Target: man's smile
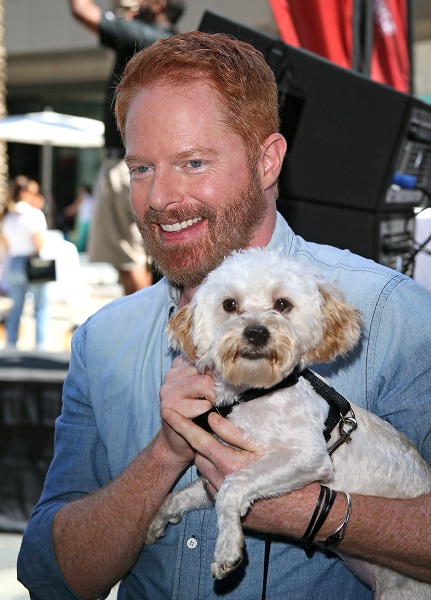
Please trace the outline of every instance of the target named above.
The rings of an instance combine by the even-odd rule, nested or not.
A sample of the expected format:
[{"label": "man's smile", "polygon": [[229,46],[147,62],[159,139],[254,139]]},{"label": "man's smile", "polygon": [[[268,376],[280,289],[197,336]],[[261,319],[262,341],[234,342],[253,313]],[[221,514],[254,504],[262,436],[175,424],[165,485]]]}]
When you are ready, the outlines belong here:
[{"label": "man's smile", "polygon": [[179,222],[171,224],[164,224],[160,223],[160,226],[163,231],[168,232],[174,232],[186,229],[196,223],[203,219],[200,217],[198,218],[190,219],[186,221]]}]

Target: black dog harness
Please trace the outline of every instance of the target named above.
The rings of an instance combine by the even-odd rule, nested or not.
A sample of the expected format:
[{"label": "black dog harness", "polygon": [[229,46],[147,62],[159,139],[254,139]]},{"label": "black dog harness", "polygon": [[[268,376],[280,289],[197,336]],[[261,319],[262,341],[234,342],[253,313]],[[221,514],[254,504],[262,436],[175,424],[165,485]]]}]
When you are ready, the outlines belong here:
[{"label": "black dog harness", "polygon": [[[324,429],[323,433],[326,441],[328,442],[335,427],[339,424],[339,431],[340,435],[338,439],[327,451],[331,455],[341,444],[350,442],[350,435],[357,427],[357,422],[353,411],[350,404],[342,395],[307,368],[302,370],[295,368],[293,372],[284,379],[274,386],[270,388],[252,388],[242,393],[232,405],[216,406],[195,418],[193,421],[207,431],[212,432],[211,428],[208,422],[208,415],[214,411],[226,418],[231,412],[233,407],[239,404],[253,400],[264,396],[272,392],[290,387],[296,384],[300,377],[304,377],[311,385],[316,392],[326,400],[329,405],[329,413],[324,425]],[[348,430],[344,432],[344,426],[349,426]]]}]

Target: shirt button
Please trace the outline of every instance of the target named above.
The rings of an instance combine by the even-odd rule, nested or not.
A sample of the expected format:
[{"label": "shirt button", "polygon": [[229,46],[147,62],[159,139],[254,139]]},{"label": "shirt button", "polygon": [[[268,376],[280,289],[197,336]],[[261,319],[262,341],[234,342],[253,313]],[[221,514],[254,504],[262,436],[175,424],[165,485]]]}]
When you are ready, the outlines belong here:
[{"label": "shirt button", "polygon": [[196,548],[198,543],[196,538],[193,536],[189,538],[188,537],[186,544],[189,549],[193,549]]}]

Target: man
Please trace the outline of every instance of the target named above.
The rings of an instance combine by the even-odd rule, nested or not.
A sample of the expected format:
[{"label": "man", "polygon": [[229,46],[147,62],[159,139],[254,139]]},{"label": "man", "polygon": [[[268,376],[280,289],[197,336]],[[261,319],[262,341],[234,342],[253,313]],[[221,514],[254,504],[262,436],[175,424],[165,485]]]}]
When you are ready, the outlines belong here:
[{"label": "man", "polygon": [[129,177],[123,161],[124,150],[121,138],[116,126],[112,105],[115,86],[121,76],[127,62],[135,52],[161,38],[169,37],[175,33],[174,25],[183,13],[185,0],[117,0],[118,10],[122,15],[120,19],[111,12],[103,13],[99,6],[92,0],[69,0],[72,13],[77,20],[90,31],[98,36],[102,45],[113,50],[116,56],[112,74],[108,82],[104,108],[105,138],[106,156],[101,166],[95,188],[96,204],[88,245],[89,256],[91,261],[112,263],[117,269],[124,293],[129,294],[152,283],[151,257],[142,250],[139,235],[134,224],[128,200],[129,196]]},{"label": "man", "polygon": [[[226,580],[214,582],[210,570],[217,527],[214,510],[192,511],[153,546],[144,546],[147,529],[165,496],[175,485],[184,486],[202,472],[214,494],[225,476],[256,459],[260,454],[229,421],[213,414],[209,421],[216,434],[237,448],[225,446],[190,420],[209,409],[215,397],[212,373],[200,374],[193,365],[171,353],[164,331],[169,315],[189,301],[200,282],[231,251],[242,247],[267,246],[310,261],[325,279],[336,282],[345,291],[348,302],[362,310],[364,321],[363,343],[351,356],[329,366],[315,365],[345,396],[385,417],[411,437],[427,459],[431,461],[431,372],[429,358],[430,294],[407,277],[342,250],[311,244],[295,236],[276,209],[277,181],[286,149],[285,139],[278,133],[277,91],[273,75],[261,55],[250,46],[218,34],[195,32],[163,39],[134,56],[117,90],[116,116],[125,141],[127,162],[131,179],[131,202],[145,245],[167,277],[156,285],[114,302],[91,317],[74,335],[70,371],[65,383],[63,412],[57,423],[55,455],[41,499],[25,533],[18,566],[18,576],[36,598],[98,598],[121,579],[119,598],[260,599],[265,561],[264,532],[274,534],[267,571],[267,598],[322,599],[345,598],[372,599],[372,592],[352,574],[335,554],[316,551],[310,560],[297,540],[305,532],[319,495],[319,483],[279,498],[257,501],[243,522],[248,529],[245,560]],[[403,501],[353,496],[351,520],[340,548],[431,582],[429,537],[431,494],[418,499]],[[342,523],[347,508],[340,493],[316,539],[323,541]]]}]

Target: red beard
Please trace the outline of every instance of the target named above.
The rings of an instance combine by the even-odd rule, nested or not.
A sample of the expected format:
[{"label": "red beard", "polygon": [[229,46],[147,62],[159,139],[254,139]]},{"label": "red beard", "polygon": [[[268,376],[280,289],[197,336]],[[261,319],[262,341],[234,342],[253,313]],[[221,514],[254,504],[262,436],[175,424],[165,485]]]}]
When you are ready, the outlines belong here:
[{"label": "red beard", "polygon": [[[134,218],[141,235],[146,252],[151,256],[157,268],[174,285],[195,287],[200,284],[208,273],[218,266],[227,255],[234,251],[248,246],[254,234],[265,218],[267,207],[266,201],[256,174],[250,174],[250,183],[246,190],[238,196],[226,198],[217,210],[202,204],[197,211],[183,206],[164,212],[159,212],[149,207],[140,217],[134,212]],[[189,242],[166,243],[161,240],[159,232],[159,223],[186,221],[198,217],[207,220],[204,232],[200,238]]]}]

